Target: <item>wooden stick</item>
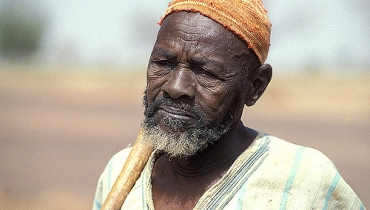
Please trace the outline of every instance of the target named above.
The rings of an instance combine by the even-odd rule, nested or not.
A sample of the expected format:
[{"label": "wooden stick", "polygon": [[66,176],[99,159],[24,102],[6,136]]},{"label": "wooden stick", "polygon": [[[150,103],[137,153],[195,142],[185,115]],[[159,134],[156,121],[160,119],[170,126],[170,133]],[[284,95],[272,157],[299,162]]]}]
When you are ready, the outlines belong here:
[{"label": "wooden stick", "polygon": [[114,184],[103,205],[101,210],[120,210],[127,196],[130,192],[135,183],[139,177],[149,158],[152,152],[152,146],[145,145],[141,142],[143,137],[142,136],[142,132],[140,132],[127,159],[117,179]]}]

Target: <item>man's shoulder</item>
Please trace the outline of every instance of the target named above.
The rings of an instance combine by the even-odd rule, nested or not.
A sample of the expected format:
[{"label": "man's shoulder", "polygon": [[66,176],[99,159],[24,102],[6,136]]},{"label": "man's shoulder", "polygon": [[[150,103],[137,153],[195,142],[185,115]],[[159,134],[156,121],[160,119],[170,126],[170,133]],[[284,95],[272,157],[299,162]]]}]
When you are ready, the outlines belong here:
[{"label": "man's shoulder", "polygon": [[129,155],[132,148],[133,147],[128,147],[126,148],[121,150],[113,155],[108,162],[100,178],[103,182],[108,182],[109,188],[112,187],[111,183],[109,182],[116,180],[116,179],[118,176]]},{"label": "man's shoulder", "polygon": [[122,168],[126,161],[131,151],[132,147],[128,147],[119,151],[111,157],[111,158],[108,163],[108,167],[109,166],[113,168],[117,168],[122,169]]},{"label": "man's shoulder", "polygon": [[301,145],[287,141],[278,137],[266,134],[267,138],[269,138],[271,143],[270,144],[275,153],[279,155],[297,155],[301,153],[305,155],[306,156],[314,156],[325,161],[330,161],[330,160],[327,156],[317,149],[306,146]]},{"label": "man's shoulder", "polygon": [[249,193],[245,195],[243,206],[247,209],[264,209],[276,205],[285,206],[289,209],[323,209],[327,207],[330,209],[349,209],[353,206],[363,207],[363,205],[351,188],[340,175],[335,166],[330,159],[321,152],[315,149],[303,146],[286,141],[274,136],[264,134],[255,142],[262,147],[267,141],[268,145],[268,153],[264,160],[248,179],[243,192],[248,189]]},{"label": "man's shoulder", "polygon": [[277,163],[282,163],[294,165],[295,164],[299,164],[311,169],[319,167],[320,168],[324,166],[330,165],[335,167],[332,161],[324,154],[320,151],[316,149],[309,147],[296,144],[271,135],[265,134],[265,138],[268,138],[270,142],[269,144],[270,146],[269,157]]},{"label": "man's shoulder", "polygon": [[113,155],[111,159],[122,159],[126,160],[128,156],[131,151],[132,147],[130,146],[128,147],[123,149],[119,151],[115,154]]}]

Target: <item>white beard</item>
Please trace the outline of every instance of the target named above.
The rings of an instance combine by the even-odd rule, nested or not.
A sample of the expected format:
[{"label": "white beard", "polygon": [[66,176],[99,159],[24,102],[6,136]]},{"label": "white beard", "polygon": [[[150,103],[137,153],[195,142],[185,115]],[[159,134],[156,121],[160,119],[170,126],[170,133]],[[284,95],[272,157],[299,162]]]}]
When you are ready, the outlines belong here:
[{"label": "white beard", "polygon": [[146,126],[142,126],[143,134],[144,138],[143,139],[144,143],[147,143],[153,146],[155,150],[163,151],[168,154],[172,157],[178,157],[187,158],[195,154],[199,151],[203,149],[209,144],[215,142],[208,139],[200,138],[199,135],[193,134],[195,135],[190,135],[186,132],[179,135],[163,131],[158,125],[152,128],[146,128]]},{"label": "white beard", "polygon": [[[210,128],[203,124],[201,115],[199,118],[200,119],[195,126],[190,126],[190,128],[186,129],[189,125],[181,120],[173,118],[169,116],[164,116],[160,119],[160,122],[168,127],[170,131],[166,131],[159,127],[159,123],[154,115],[154,108],[146,108],[145,115],[146,117],[140,128],[143,132],[143,142],[152,145],[155,150],[165,152],[171,157],[176,157],[187,158],[194,155],[208,146],[208,145],[213,144],[224,134],[228,131],[235,116],[234,112],[230,111],[221,124]],[[187,106],[180,103],[178,106]],[[176,106],[176,104],[172,105]]]}]

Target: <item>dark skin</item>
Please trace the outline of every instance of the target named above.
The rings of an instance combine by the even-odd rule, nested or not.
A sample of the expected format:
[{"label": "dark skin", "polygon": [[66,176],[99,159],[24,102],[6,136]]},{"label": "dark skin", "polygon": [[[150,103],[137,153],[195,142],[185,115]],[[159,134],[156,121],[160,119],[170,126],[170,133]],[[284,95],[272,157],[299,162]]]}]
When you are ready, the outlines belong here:
[{"label": "dark skin", "polygon": [[[252,106],[263,93],[271,79],[272,70],[269,64],[260,65],[255,55],[239,37],[218,23],[198,13],[178,12],[170,15],[164,20],[160,30],[148,65],[147,84],[148,105],[163,97],[189,104],[201,112],[204,117],[204,124],[209,127],[219,125],[232,109],[234,116],[230,128],[221,138],[211,145],[188,158],[170,157],[166,154],[161,155],[155,162],[152,175],[152,190],[155,209],[193,209],[200,198],[206,191],[224,175],[239,155],[247,149],[256,136],[256,132],[244,126],[240,120],[244,105]],[[167,114],[177,118],[193,122],[193,117],[182,111],[170,112],[165,109],[157,111],[156,116],[160,117]],[[158,124],[163,130],[170,130],[165,124]]]}]

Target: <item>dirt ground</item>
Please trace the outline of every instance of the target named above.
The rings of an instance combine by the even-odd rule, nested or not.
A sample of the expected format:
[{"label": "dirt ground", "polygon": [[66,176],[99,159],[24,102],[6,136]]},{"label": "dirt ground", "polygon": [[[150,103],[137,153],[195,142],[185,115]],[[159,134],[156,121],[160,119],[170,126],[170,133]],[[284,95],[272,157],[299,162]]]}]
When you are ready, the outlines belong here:
[{"label": "dirt ground", "polygon": [[[143,70],[130,73],[114,70],[59,68],[55,69],[4,65],[0,67],[0,209],[12,210],[33,209],[91,209],[97,179],[111,156],[135,140],[142,117],[142,95],[145,84],[145,74]],[[366,206],[370,207],[370,137],[370,75],[364,73],[355,75],[326,75],[320,74],[308,75],[278,76],[274,78],[265,94],[254,107],[246,108],[243,117],[244,124],[248,126],[280,137],[295,143],[316,148],[331,158],[344,178],[352,187]]]}]

